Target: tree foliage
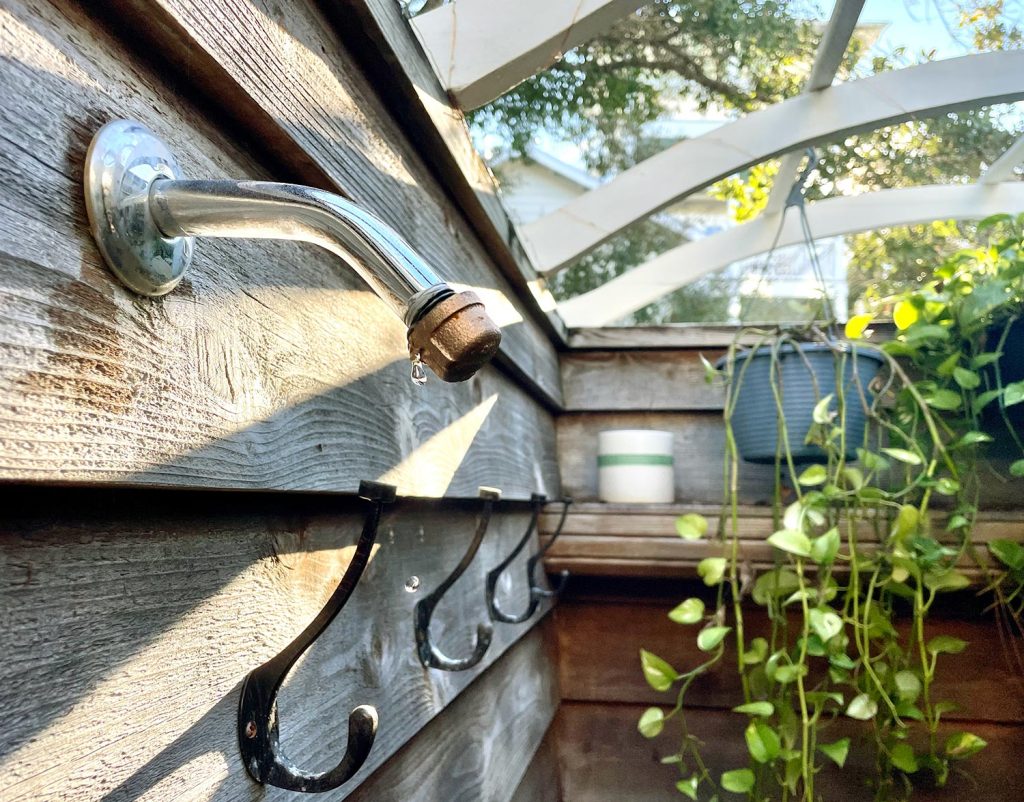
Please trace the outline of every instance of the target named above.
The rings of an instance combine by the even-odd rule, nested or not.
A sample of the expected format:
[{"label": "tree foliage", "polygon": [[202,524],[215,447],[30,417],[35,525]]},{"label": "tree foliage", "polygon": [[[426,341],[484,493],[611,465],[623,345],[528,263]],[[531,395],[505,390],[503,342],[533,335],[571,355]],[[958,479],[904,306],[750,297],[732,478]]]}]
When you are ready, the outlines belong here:
[{"label": "tree foliage", "polygon": [[[512,157],[522,155],[528,142],[540,132],[578,145],[588,168],[607,176],[633,165],[673,143],[644,135],[646,124],[686,109],[718,108],[737,113],[750,112],[798,94],[807,78],[820,37],[822,10],[807,0],[656,0],[471,116],[475,132],[500,137]],[[933,183],[971,182],[1014,141],[1014,118],[1001,108],[987,108],[907,122],[827,144],[818,151],[821,160],[805,191],[808,199]],[[928,266],[972,240],[972,225],[942,222],[851,236],[851,300],[868,293],[890,293],[923,274]],[[586,292],[680,242],[679,238],[650,221],[635,225],[564,272],[552,289],[563,299]],[[962,43],[976,51],[1021,47],[1024,39],[1000,0],[931,0]],[[719,183],[713,190],[728,202],[737,221],[751,220],[765,207],[777,170],[777,162],[769,162]],[[722,288],[706,281],[703,287],[688,288],[638,314],[637,322],[718,318],[725,306],[711,297]],[[855,35],[843,59],[838,80],[866,76],[931,58],[931,53],[911,54],[902,49],[866,60],[863,42]]]}]

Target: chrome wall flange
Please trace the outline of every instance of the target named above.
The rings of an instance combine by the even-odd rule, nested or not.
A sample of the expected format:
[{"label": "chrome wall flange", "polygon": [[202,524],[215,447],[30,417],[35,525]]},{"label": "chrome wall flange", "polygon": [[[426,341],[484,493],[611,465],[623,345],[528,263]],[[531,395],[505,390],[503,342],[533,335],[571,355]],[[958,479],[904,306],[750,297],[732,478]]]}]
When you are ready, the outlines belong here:
[{"label": "chrome wall flange", "polygon": [[105,124],[94,137],[87,152],[84,179],[85,203],[92,233],[108,265],[130,289],[147,296],[161,296],[171,291],[180,281],[191,263],[195,238],[184,236],[166,238],[151,215],[149,199],[153,182],[161,178],[178,179],[183,178],[179,165],[167,146],[148,128],[134,121],[116,120]]}]

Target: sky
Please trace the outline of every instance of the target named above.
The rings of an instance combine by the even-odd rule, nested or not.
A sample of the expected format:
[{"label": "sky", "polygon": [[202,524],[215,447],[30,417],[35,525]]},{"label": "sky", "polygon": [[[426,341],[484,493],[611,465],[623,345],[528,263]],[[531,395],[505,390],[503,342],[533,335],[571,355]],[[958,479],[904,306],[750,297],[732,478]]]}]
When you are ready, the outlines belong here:
[{"label": "sky", "polygon": [[[951,0],[867,0],[860,16],[861,22],[885,22],[889,25],[876,46],[881,52],[890,52],[897,46],[906,46],[911,55],[935,49],[937,58],[948,58],[966,54],[966,49],[947,29],[947,25],[954,28],[958,20]],[[1024,13],[1024,4],[1019,0],[1006,0],[1005,8],[1008,15],[1019,20]],[[945,12],[940,14],[939,8]]]}]

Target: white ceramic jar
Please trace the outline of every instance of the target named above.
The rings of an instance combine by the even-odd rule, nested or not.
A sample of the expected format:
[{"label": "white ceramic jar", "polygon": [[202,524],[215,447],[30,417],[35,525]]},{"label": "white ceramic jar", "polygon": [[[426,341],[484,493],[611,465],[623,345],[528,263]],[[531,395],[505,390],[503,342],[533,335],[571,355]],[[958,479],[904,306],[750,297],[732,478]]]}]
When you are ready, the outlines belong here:
[{"label": "white ceramic jar", "polygon": [[600,501],[616,503],[671,503],[675,500],[674,483],[673,434],[665,431],[629,429],[599,432],[598,457],[599,495]]}]

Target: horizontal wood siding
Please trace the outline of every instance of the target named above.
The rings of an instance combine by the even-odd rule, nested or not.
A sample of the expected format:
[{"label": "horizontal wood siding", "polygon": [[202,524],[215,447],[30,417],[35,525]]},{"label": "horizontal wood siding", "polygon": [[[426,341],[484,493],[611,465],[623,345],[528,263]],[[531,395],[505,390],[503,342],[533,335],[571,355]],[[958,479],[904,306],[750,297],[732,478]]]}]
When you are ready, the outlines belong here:
[{"label": "horizontal wood siding", "polygon": [[[359,506],[323,497],[165,493],[154,491],[21,491],[4,493],[0,534],[0,650],[4,654],[0,700],[7,717],[0,753],[0,798],[7,800],[251,800],[257,792],[238,758],[235,730],[239,686],[247,672],[278,652],[315,616],[346,568],[363,521]],[[500,792],[490,779],[467,787],[492,789],[475,799],[508,800],[548,724],[555,684],[538,638],[501,658],[541,617],[520,625],[495,624],[493,644],[479,667],[458,674],[424,669],[416,658],[412,611],[417,599],[437,586],[461,558],[476,523],[476,504],[400,502],[384,517],[374,558],[346,608],[291,674],[280,697],[282,742],[290,758],[307,770],[325,770],[344,753],[348,712],[359,703],[377,706],[381,727],[366,767],[332,799],[344,799],[493,665],[494,670],[461,713],[450,714],[440,736],[412,747],[443,763],[463,759],[505,778]],[[487,622],[483,577],[519,540],[530,518],[524,509],[502,504],[474,562],[437,608],[432,634],[439,647],[455,657],[470,653],[477,623]],[[499,583],[499,601],[510,607],[524,594],[525,551]],[[408,768],[385,775],[406,787],[416,773]],[[505,748],[518,755],[515,767],[495,764]],[[435,800],[448,796],[425,794],[382,798]],[[419,577],[419,592],[407,591],[409,577]],[[267,799],[291,798],[289,794],[268,790]],[[440,774],[425,789],[442,787]]]},{"label": "horizontal wood siding", "polygon": [[[549,572],[568,571],[597,576],[693,576],[697,565],[703,558],[722,556],[727,550],[718,536],[721,507],[701,504],[653,505],[622,505],[585,502],[571,506],[560,536],[547,553],[545,564]],[[771,508],[745,506],[738,509],[737,530],[741,558],[757,571],[773,567],[776,553],[766,540],[775,530]],[[1000,539],[1024,542],[1024,517],[1018,511],[982,512],[972,532],[972,539],[979,547],[973,557],[965,555],[960,562],[964,572],[979,582],[984,576],[977,562],[992,562],[983,544]],[[705,515],[711,526],[711,536],[697,540],[683,540],[676,534],[675,519],[686,512]],[[550,506],[539,522],[541,534],[548,537],[555,531],[561,516],[561,505]],[[858,529],[860,542],[869,550],[886,530],[884,524],[880,530],[863,520]],[[942,517],[934,517],[937,536],[955,547],[956,536],[942,532]]]},{"label": "horizontal wood siding", "polygon": [[[347,798],[352,802],[439,802],[443,800],[463,800],[475,802],[509,802],[509,789],[519,787],[511,802],[557,802],[558,798],[547,796],[542,783],[551,783],[557,794],[557,765],[549,759],[544,738],[558,706],[558,695],[551,627],[539,626],[526,635],[445,710],[422,729],[416,737]],[[533,789],[525,796],[520,796],[524,788]]]},{"label": "horizontal wood siding", "polygon": [[[683,598],[697,594],[712,603],[712,594],[700,584],[579,582],[573,586],[574,596],[560,603],[554,614],[558,643],[560,683],[563,699],[554,728],[565,799],[592,802],[641,802],[673,798],[678,770],[659,761],[679,748],[679,728],[668,722],[662,735],[650,741],[636,732],[638,718],[648,706],[672,707],[675,693],[657,693],[646,684],[639,663],[639,649],[652,650],[682,672],[707,658],[695,647],[693,629],[671,622],[665,613]],[[944,716],[940,737],[962,729],[980,735],[990,746],[961,766],[967,774],[954,774],[946,790],[915,790],[914,802],[957,802],[967,798],[998,802],[1016,802],[1024,785],[1024,767],[1018,757],[1024,746],[1024,697],[1021,678],[1003,656],[991,616],[977,613],[980,604],[965,596],[935,614],[929,630],[969,641],[967,651],[940,665],[931,698],[952,700],[960,709]],[[712,672],[695,680],[688,693],[686,719],[691,733],[706,743],[704,753],[713,774],[746,765],[749,759],[742,732],[748,718],[729,711],[743,700],[732,653]],[[861,802],[872,797],[865,785],[875,768],[854,756],[843,772],[827,768],[816,783],[828,802]],[[767,620],[758,610],[750,610],[747,624],[750,637],[765,634]],[[834,738],[858,733],[859,724],[845,718],[835,723]]]},{"label": "horizontal wood siding", "polygon": [[[645,706],[565,703],[560,709],[556,722],[565,799],[592,802],[659,802],[683,798],[673,786],[681,777],[675,766],[661,764],[660,759],[678,749],[678,737],[669,729],[654,742],[645,740],[636,732],[636,723]],[[989,802],[1019,802],[1024,784],[1024,761],[1019,760],[1024,744],[1024,726],[983,723],[973,723],[970,730],[988,742],[988,747],[965,763],[963,773],[953,773],[945,789],[915,788],[912,802],[963,802],[968,799]],[[708,768],[717,779],[723,771],[747,766],[748,756],[743,734],[746,717],[719,711],[697,711],[686,718],[692,734],[710,747],[705,752]],[[874,765],[850,760],[842,771],[829,766],[816,778],[816,788],[827,792],[826,802],[866,802],[874,797],[867,783],[876,775]],[[833,730],[836,737],[858,734],[854,725]],[[940,725],[939,737],[944,739],[961,725]],[[704,802],[711,797],[706,794],[700,798]]]},{"label": "horizontal wood siding", "polygon": [[[418,389],[409,381],[404,327],[342,262],[313,246],[263,241],[199,240],[194,269],[179,288],[164,299],[142,299],[123,289],[102,263],[87,226],[80,183],[85,149],[99,125],[118,116],[140,119],[165,138],[192,177],[289,178],[268,172],[218,131],[177,87],[188,87],[184,72],[158,76],[81,10],[12,0],[0,14],[0,112],[4,133],[0,140],[0,350],[0,480],[353,492],[364,477],[395,482],[404,495],[473,497],[478,484],[494,485],[521,499],[536,489],[557,492],[552,416],[516,381],[494,367],[457,386],[435,380]],[[297,143],[311,150],[350,195],[390,220],[448,275],[487,285],[487,256],[451,212],[391,120],[385,116],[323,27],[315,27],[301,3],[290,6],[287,31],[275,16],[238,3],[218,16],[212,4],[200,3],[188,24],[226,44],[248,37],[237,75],[290,128]],[[527,321],[504,327],[510,351],[530,355],[522,370],[543,379],[554,359],[552,348]]]}]

